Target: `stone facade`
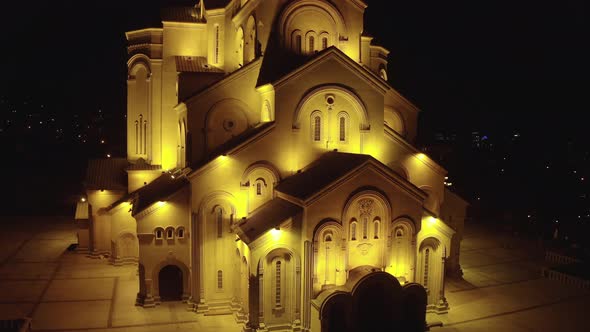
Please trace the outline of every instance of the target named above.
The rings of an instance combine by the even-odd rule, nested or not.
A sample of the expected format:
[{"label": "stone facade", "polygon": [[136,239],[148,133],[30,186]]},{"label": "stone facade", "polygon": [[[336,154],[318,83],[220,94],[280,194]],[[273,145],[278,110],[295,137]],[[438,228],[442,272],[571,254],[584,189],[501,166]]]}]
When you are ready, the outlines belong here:
[{"label": "stone facade", "polygon": [[[419,110],[390,86],[387,80],[387,51],[363,34],[363,14],[366,6],[361,0],[303,0],[293,1],[233,0],[229,1],[201,1],[192,7],[169,8],[162,13],[162,27],[127,32],[128,52],[127,164],[113,173],[99,172],[96,182],[88,181],[81,222],[80,240],[91,253],[110,255],[113,264],[139,263],[140,281],[137,304],[149,307],[167,299],[186,300],[192,310],[205,314],[231,314],[248,330],[307,330],[321,325],[319,312],[328,295],[340,290],[356,295],[350,275],[365,271],[390,274],[400,285],[421,284],[426,290],[426,309],[443,313],[448,309],[444,294],[444,270],[459,273],[458,255],[465,212],[465,203],[454,194],[448,205],[444,181],[447,171],[413,146]],[[104,179],[125,173],[127,192]]]}]

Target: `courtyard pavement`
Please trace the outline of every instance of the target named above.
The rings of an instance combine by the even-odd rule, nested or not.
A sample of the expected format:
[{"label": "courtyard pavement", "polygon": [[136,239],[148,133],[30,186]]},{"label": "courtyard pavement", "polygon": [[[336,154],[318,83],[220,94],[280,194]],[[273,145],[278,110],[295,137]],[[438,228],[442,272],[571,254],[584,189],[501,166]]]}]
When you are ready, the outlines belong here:
[{"label": "courtyard pavement", "polygon": [[[227,315],[213,316],[198,315],[187,310],[186,303],[166,302],[154,308],[145,309],[134,305],[138,286],[136,266],[114,267],[105,260],[91,258],[67,250],[68,246],[76,242],[76,230],[71,218],[50,217],[44,218],[2,218],[3,230],[0,234],[0,319],[32,317],[33,331],[218,331],[237,332],[241,330],[232,317]],[[464,273],[464,280],[449,280],[446,285],[446,296],[451,308],[448,314],[442,315],[427,314],[428,321],[441,321],[445,326],[431,329],[436,332],[465,331],[582,331],[590,302],[590,292],[541,278],[542,255],[535,243],[514,237],[507,237],[486,227],[466,224],[466,233],[462,244],[461,261]]]}]

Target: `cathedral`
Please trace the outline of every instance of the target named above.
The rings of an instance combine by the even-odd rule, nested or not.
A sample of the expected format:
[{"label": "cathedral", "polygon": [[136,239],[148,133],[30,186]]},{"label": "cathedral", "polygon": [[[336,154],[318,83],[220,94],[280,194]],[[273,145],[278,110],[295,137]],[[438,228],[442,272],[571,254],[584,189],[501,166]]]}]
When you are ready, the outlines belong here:
[{"label": "cathedral", "polygon": [[379,294],[374,285],[391,285],[392,294],[420,288],[424,293],[424,311],[445,314],[449,309],[444,290],[445,277],[461,275],[459,252],[467,203],[445,186],[446,170],[414,146],[420,110],[388,84],[388,50],[372,42],[373,38],[362,29],[366,4],[361,0],[202,0],[193,5],[166,8],[162,12],[162,26],[127,32],[127,156],[89,160],[83,197],[77,205],[78,249],[91,255],[108,257],[113,265],[137,264],[139,281],[136,305],[148,308],[166,301],[185,301],[194,314],[227,315],[247,331],[327,331],[340,323],[328,313],[341,312],[348,297],[358,308],[359,322],[371,316],[371,295]]}]

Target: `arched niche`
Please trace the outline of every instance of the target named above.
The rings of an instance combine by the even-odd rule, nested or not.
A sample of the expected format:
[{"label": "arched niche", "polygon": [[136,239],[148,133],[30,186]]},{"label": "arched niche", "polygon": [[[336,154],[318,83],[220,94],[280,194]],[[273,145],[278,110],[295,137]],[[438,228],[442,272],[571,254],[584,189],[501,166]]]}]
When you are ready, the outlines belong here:
[{"label": "arched niche", "polygon": [[428,304],[431,306],[435,305],[440,297],[441,289],[442,289],[444,261],[445,249],[441,242],[437,237],[430,236],[423,239],[418,246],[418,254],[416,272],[416,281],[422,285],[427,290],[428,298]]},{"label": "arched niche", "polygon": [[362,100],[353,92],[347,88],[335,85],[325,85],[313,89],[306,94],[299,102],[293,115],[292,124],[293,128],[297,129],[301,128],[301,122],[305,118],[305,113],[310,113],[318,109],[326,109],[329,103],[328,98],[332,95],[334,99],[332,108],[337,110],[335,116],[340,112],[345,111],[350,115],[354,114],[357,120],[358,129],[365,130],[370,128],[369,115],[366,107]]},{"label": "arched niche", "polygon": [[313,298],[321,291],[337,285],[342,285],[346,283],[345,263],[346,251],[343,245],[344,238],[344,234],[341,223],[335,220],[327,219],[320,222],[315,228],[313,238],[314,253],[313,280],[317,282],[312,286],[314,291]]},{"label": "arched niche", "polygon": [[187,265],[181,261],[173,257],[168,257],[156,265],[152,271],[152,286],[154,289],[155,300],[159,300],[160,289],[160,271],[167,266],[174,266],[178,268],[182,273],[182,292],[181,299],[186,300],[190,295],[190,271]]},{"label": "arched niche", "polygon": [[206,134],[207,148],[211,150],[245,131],[253,121],[253,114],[247,105],[238,99],[228,98],[215,103],[207,113],[206,118]]},{"label": "arched niche", "polygon": [[241,181],[241,186],[248,191],[248,213],[256,209],[272,199],[275,185],[280,181],[280,174],[277,168],[271,163],[267,161],[258,161],[247,167],[242,176]]},{"label": "arched niche", "polygon": [[405,122],[401,114],[397,111],[392,108],[393,107],[386,106],[384,110],[384,124],[393,130],[401,136],[405,138],[406,132],[406,127]]},{"label": "arched niche", "polygon": [[[338,41],[337,36],[347,36],[347,30],[344,19],[339,10],[326,1],[321,1],[305,0],[292,2],[286,6],[279,18],[278,24],[280,37],[285,47],[293,50],[298,53],[302,50],[296,50],[293,37],[293,32],[299,30],[304,43],[309,40],[304,37],[308,31],[324,32],[323,37],[328,38],[328,46],[334,45],[338,46]],[[321,45],[321,41],[316,38],[315,42],[316,46],[315,49],[319,49]]]},{"label": "arched niche", "polygon": [[410,282],[414,280],[415,256],[415,247],[416,229],[415,222],[408,217],[400,217],[393,220],[390,225],[388,237],[389,241],[387,250],[388,264],[385,270],[393,275],[402,283]]},{"label": "arched niche", "polygon": [[247,21],[244,32],[244,46],[243,44],[244,49],[243,53],[244,59],[244,64],[248,63],[255,59],[256,55],[257,34],[256,27],[256,21],[254,17],[250,16]]},{"label": "arched niche", "polygon": [[269,247],[261,257],[258,263],[258,278],[259,296],[258,300],[259,310],[259,323],[263,323],[268,327],[289,325],[296,326],[300,309],[300,303],[298,300],[301,290],[301,278],[300,274],[301,268],[301,264],[300,259],[293,249],[277,243],[276,245]]},{"label": "arched niche", "polygon": [[[369,265],[371,266],[384,267],[385,263],[383,259],[385,244],[384,237],[374,235],[383,234],[388,228],[381,222],[378,223],[379,227],[378,234],[376,234],[373,226],[375,221],[390,220],[391,210],[391,206],[387,197],[377,190],[373,189],[364,189],[353,195],[347,202],[344,208],[342,217],[345,234],[348,244],[347,270],[362,266]],[[356,233],[354,238],[352,232],[354,227]]]},{"label": "arched niche", "polygon": [[235,54],[236,58],[236,63],[238,67],[239,68],[243,66],[244,64],[244,31],[241,26],[237,29],[234,41],[234,49],[236,50]]}]

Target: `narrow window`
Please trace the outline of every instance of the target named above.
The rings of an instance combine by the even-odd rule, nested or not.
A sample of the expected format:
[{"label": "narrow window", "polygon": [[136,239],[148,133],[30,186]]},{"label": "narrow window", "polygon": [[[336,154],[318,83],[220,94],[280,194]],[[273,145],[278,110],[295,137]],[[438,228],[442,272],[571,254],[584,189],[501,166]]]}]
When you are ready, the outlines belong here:
[{"label": "narrow window", "polygon": [[135,122],[135,152],[136,154],[139,153],[139,124],[137,120]]},{"label": "narrow window", "polygon": [[339,122],[339,140],[342,142],[346,140],[346,131],[345,124],[346,126],[346,121],[345,117],[340,117]]},{"label": "narrow window", "polygon": [[315,38],[312,36],[310,36],[309,39],[309,52],[312,53],[313,53],[314,49]]},{"label": "narrow window", "polygon": [[222,270],[218,270],[217,273],[217,287],[218,289],[222,289],[223,287],[223,275]]},{"label": "narrow window", "polygon": [[356,222],[352,222],[354,223],[351,223],[351,240],[356,240]]},{"label": "narrow window", "polygon": [[379,223],[378,221],[374,221],[374,239],[378,239],[379,237]]},{"label": "narrow window", "polygon": [[429,263],[429,250],[428,247],[425,251],[424,258],[424,280],[423,285],[426,289],[428,285],[428,281]]},{"label": "narrow window", "polygon": [[146,154],[147,138],[147,120],[144,120],[143,127],[143,141],[142,154]]},{"label": "narrow window", "polygon": [[217,211],[217,237],[220,238],[222,237],[223,227],[223,212],[221,208],[218,208]]},{"label": "narrow window", "polygon": [[277,307],[281,305],[281,261],[277,261],[275,265],[275,303]]},{"label": "narrow window", "polygon": [[257,182],[256,185],[256,193],[258,196],[262,195],[262,186],[260,182]]},{"label": "narrow window", "polygon": [[320,141],[321,127],[321,120],[320,116],[315,116],[314,119],[314,141]]},{"label": "narrow window", "polygon": [[141,154],[143,149],[142,145],[143,141],[143,117],[141,113],[139,116],[139,153]]},{"label": "narrow window", "polygon": [[184,238],[184,230],[185,229],[182,228],[178,229],[178,238]]},{"label": "narrow window", "polygon": [[322,40],[322,49],[326,49],[328,46],[328,39],[325,37],[323,37]]},{"label": "narrow window", "polygon": [[167,230],[167,238],[172,239],[174,234],[174,232],[172,228],[171,228]]},{"label": "narrow window", "polygon": [[368,220],[367,218],[363,218],[362,225],[363,239],[367,239],[368,227]]},{"label": "narrow window", "polygon": [[215,63],[218,64],[219,62],[219,27],[217,24],[215,32]]},{"label": "narrow window", "polygon": [[161,229],[157,229],[159,230],[156,230],[156,239],[161,239],[163,238],[163,234]]},{"label": "narrow window", "polygon": [[301,52],[302,48],[302,39],[301,35],[297,35],[295,38],[295,51],[299,53],[303,53]]}]

